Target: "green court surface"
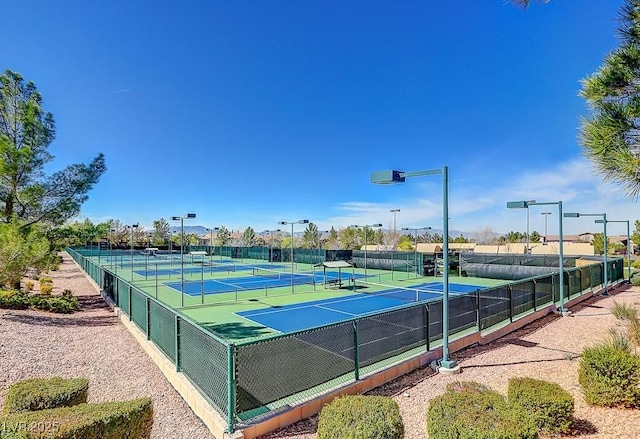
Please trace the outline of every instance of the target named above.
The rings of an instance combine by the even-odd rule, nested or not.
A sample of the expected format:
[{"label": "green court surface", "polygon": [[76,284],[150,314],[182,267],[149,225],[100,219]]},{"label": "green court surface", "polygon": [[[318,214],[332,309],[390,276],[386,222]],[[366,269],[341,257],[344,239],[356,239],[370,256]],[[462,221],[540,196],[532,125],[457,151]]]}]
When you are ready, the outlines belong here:
[{"label": "green court surface", "polygon": [[[442,277],[418,276],[414,273],[371,269],[367,269],[365,278],[363,269],[342,269],[342,286],[333,283],[329,285],[323,282],[295,284],[291,286],[291,263],[266,263],[262,260],[225,261],[215,265],[215,269],[206,264],[192,264],[189,260],[184,265],[184,277],[180,274],[181,262],[171,261],[171,270],[166,270],[167,263],[150,262],[134,258],[133,277],[130,262],[117,263],[117,275],[154,298],[179,311],[206,329],[227,340],[236,342],[273,335],[279,332],[236,314],[254,310],[277,310],[287,306],[375,293],[393,288],[406,288],[427,283],[442,282]],[[211,290],[212,282],[234,285],[234,280],[254,275],[253,267],[267,267],[271,265],[277,268],[276,272],[261,271],[267,276],[255,276],[257,285],[262,285],[261,279],[267,280],[263,286],[253,289],[236,289],[220,292]],[[449,283],[489,287],[506,284],[506,281],[481,278],[450,276]],[[296,263],[293,268],[296,282],[299,274],[322,275],[323,271],[308,264]],[[268,278],[282,276],[289,285],[283,286],[281,281],[270,288]],[[104,267],[115,273],[116,264],[102,261]],[[358,278],[354,286],[348,278],[355,274]],[[180,294],[182,284],[189,293]],[[93,262],[98,262],[96,257],[92,257]],[[351,318],[345,314],[345,320]]]}]

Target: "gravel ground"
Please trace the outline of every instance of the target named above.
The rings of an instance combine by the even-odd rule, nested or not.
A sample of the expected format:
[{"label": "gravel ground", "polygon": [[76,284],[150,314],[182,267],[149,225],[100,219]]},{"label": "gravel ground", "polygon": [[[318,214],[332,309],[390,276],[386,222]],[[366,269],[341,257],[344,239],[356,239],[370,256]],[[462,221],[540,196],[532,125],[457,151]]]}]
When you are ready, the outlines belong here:
[{"label": "gravel ground", "polygon": [[[89,401],[94,402],[152,396],[154,403],[154,424],[152,438],[175,439],[205,439],[213,437],[160,372],[125,328],[107,307],[81,271],[65,252],[64,262],[59,271],[50,273],[54,283],[54,294],[68,288],[78,297],[82,305],[81,311],[71,315],[60,315],[34,311],[16,311],[0,310],[0,405],[10,384],[29,377],[87,377],[90,381]],[[453,355],[463,368],[462,374],[454,376],[437,375],[430,368],[423,368],[375,390],[370,393],[392,396],[399,404],[405,426],[405,439],[427,439],[425,424],[429,400],[445,391],[446,384],[455,381],[477,381],[505,394],[509,377],[526,376],[549,380],[560,384],[574,396],[576,406],[573,436],[584,438],[640,438],[640,410],[594,408],[586,405],[577,382],[577,372],[581,350],[606,338],[610,329],[617,324],[609,310],[615,302],[640,304],[640,287],[621,287],[606,298],[595,296],[573,308],[571,317],[548,316],[491,344],[467,349]],[[315,439],[316,416],[263,437],[267,439],[284,438]]]},{"label": "gravel ground", "polygon": [[70,315],[64,315],[35,311],[0,310],[0,406],[4,400],[8,386],[15,382],[26,378],[60,376],[67,378],[84,377],[89,379],[89,402],[132,399],[147,396],[153,398],[154,410],[154,423],[151,437],[157,439],[205,439],[214,437],[164,377],[161,372],[126,329],[109,309],[82,272],[67,254],[63,253],[63,263],[59,270],[50,273],[54,286],[54,294],[69,288],[81,301],[81,311]]},{"label": "gravel ground", "polygon": [[[428,437],[426,430],[426,416],[429,400],[443,393],[448,383],[459,381],[478,381],[506,395],[509,378],[523,376],[548,380],[559,384],[573,395],[575,402],[575,420],[571,436],[582,438],[640,438],[640,410],[600,408],[588,406],[583,399],[577,379],[580,353],[584,347],[591,346],[609,336],[609,329],[618,325],[610,310],[615,302],[640,305],[640,288],[625,286],[619,288],[608,297],[595,296],[573,308],[571,317],[548,316],[489,345],[466,349],[453,355],[462,367],[462,374],[450,376],[436,374],[429,368],[423,368],[369,393],[392,396],[399,404],[405,428],[405,439],[423,439]],[[316,439],[316,416],[265,436],[262,438]]]}]

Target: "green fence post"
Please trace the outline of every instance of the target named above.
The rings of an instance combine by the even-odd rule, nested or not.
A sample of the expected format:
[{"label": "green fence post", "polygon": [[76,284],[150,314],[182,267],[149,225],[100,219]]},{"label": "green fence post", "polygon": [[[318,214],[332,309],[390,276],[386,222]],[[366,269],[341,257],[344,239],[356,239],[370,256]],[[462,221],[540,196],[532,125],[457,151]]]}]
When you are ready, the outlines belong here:
[{"label": "green fence post", "polygon": [[176,313],[175,318],[175,353],[176,357],[175,360],[176,372],[180,372],[180,327],[179,323],[180,319],[178,315]]},{"label": "green fence post", "polygon": [[360,378],[359,373],[359,343],[358,324],[358,320],[353,320],[354,336],[354,377],[357,382]]},{"label": "green fence post", "polygon": [[425,328],[426,342],[426,346],[427,352],[430,351],[430,330],[429,325],[430,321],[429,316],[429,306],[427,303],[425,306],[426,311],[425,316]]},{"label": "green fence post", "polygon": [[228,424],[227,429],[229,433],[233,433],[235,430],[235,414],[236,410],[235,403],[235,387],[236,382],[235,377],[235,354],[236,352],[235,345],[229,344],[227,349],[228,375],[228,404],[227,417],[228,415],[227,424]]},{"label": "green fence post", "polygon": [[147,340],[151,340],[150,327],[150,300],[147,296],[146,301],[146,326]]},{"label": "green fence post", "polygon": [[510,322],[513,322],[513,291],[511,286],[508,286],[509,294],[510,315]]},{"label": "green fence post", "polygon": [[128,301],[129,305],[129,320],[132,321],[132,288],[133,287],[129,286],[129,297]]}]

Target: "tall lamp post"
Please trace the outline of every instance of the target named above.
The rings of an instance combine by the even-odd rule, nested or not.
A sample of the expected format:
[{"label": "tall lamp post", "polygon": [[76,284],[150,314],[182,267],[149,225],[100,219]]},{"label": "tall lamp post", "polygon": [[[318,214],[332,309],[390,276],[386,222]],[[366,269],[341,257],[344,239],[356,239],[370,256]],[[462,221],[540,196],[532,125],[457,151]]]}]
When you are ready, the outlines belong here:
[{"label": "tall lamp post", "polygon": [[[396,221],[396,215],[399,211],[400,213],[400,209],[390,209],[389,212],[393,214],[393,226],[394,240],[396,240],[397,240],[397,234]],[[396,241],[396,245],[397,243],[397,241]]]},{"label": "tall lamp post", "polygon": [[112,232],[113,234],[116,230],[112,228],[110,228],[109,231],[109,263],[110,265],[113,263],[112,260]]},{"label": "tall lamp post", "polygon": [[551,212],[541,212],[541,215],[543,215],[545,219],[545,228],[544,241],[543,245],[547,245],[547,234],[548,230],[547,225],[548,216],[549,214],[550,216]]},{"label": "tall lamp post", "polygon": [[416,274],[418,274],[417,257],[418,234],[418,230],[431,230],[431,227],[426,226],[428,227],[415,228],[411,228],[405,227],[402,228],[403,231],[414,231],[415,237],[414,258],[414,263],[416,266]]},{"label": "tall lamp post", "polygon": [[403,183],[407,177],[412,177],[434,175],[442,175],[443,197],[443,266],[443,345],[442,349],[443,357],[440,361],[440,368],[437,370],[441,373],[456,373],[460,370],[457,362],[449,357],[449,273],[448,250],[449,219],[448,208],[448,166],[444,166],[440,169],[427,170],[410,172],[395,170],[376,171],[371,174],[371,182],[378,184],[388,184]]},{"label": "tall lamp post", "polygon": [[213,236],[213,232],[216,231],[216,232],[220,230],[220,228],[218,227],[215,227],[208,229],[210,232],[210,265],[213,266],[213,258],[214,248],[213,241],[214,243]]},{"label": "tall lamp post", "polygon": [[270,237],[269,248],[269,256],[270,264],[274,263],[273,262],[273,234],[274,232],[279,233],[283,230],[279,229],[276,229],[274,230],[269,230]]},{"label": "tall lamp post", "polygon": [[361,226],[359,225],[351,225],[357,229],[362,228],[364,232],[364,273],[365,279],[367,276],[367,242],[368,236],[367,230],[369,227],[373,228],[377,228],[382,227],[382,223],[378,223],[374,224]]},{"label": "tall lamp post", "polygon": [[[631,245],[632,245],[630,237],[630,220],[606,220],[607,223],[627,223],[627,254],[628,276],[628,281],[631,282]],[[604,220],[595,220],[595,223],[604,223]]]},{"label": "tall lamp post", "polygon": [[188,213],[181,216],[172,216],[172,220],[176,221],[179,220],[181,228],[180,242],[181,264],[181,306],[184,306],[184,219],[191,219],[196,218],[196,213]]},{"label": "tall lamp post", "polygon": [[559,257],[559,282],[560,302],[557,309],[563,316],[567,314],[567,310],[564,305],[565,301],[564,294],[564,272],[563,241],[563,222],[562,201],[552,202],[538,202],[529,200],[531,201],[517,201],[507,202],[507,208],[526,208],[528,210],[530,205],[557,205],[559,214],[559,251],[558,249]]},{"label": "tall lamp post", "polygon": [[598,214],[593,214],[577,213],[573,212],[571,213],[565,213],[563,217],[578,218],[584,216],[598,216],[603,218],[600,221],[596,220],[596,222],[602,223],[604,227],[603,243],[604,265],[604,290],[602,294],[604,297],[609,295],[607,290],[608,280],[608,260],[607,256],[608,252],[607,224],[606,213]]},{"label": "tall lamp post", "polygon": [[302,220],[294,221],[290,222],[284,221],[279,221],[278,224],[281,225],[291,225],[291,247],[290,251],[291,265],[291,289],[292,295],[294,292],[294,224],[308,224],[310,220],[304,219]]},{"label": "tall lamp post", "polygon": [[131,280],[133,280],[133,244],[134,232],[134,228],[138,228],[139,224],[137,223],[129,226],[126,226],[131,230],[130,237],[130,254],[131,262],[130,260],[131,274]]}]

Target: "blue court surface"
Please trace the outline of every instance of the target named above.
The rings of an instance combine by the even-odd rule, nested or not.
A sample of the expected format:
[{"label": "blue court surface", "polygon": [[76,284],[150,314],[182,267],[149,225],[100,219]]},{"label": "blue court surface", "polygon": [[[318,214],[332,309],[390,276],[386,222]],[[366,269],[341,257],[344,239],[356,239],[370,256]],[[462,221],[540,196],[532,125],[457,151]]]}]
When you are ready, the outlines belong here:
[{"label": "blue court surface", "polygon": [[[216,294],[228,292],[252,290],[267,288],[271,288],[282,287],[291,285],[292,278],[291,273],[280,272],[278,277],[247,276],[217,279],[206,279],[203,281],[196,281],[184,282],[184,293],[193,296],[199,296],[203,294]],[[319,283],[323,283],[325,279],[322,274],[293,274],[293,280],[295,285]],[[178,291],[178,293],[181,289],[181,282],[174,282],[162,283],[165,285]],[[327,280],[337,280],[339,275],[338,272],[326,272]],[[344,281],[347,281],[354,276],[351,274],[342,273],[340,278]],[[356,274],[356,278],[363,276]]]},{"label": "blue court surface", "polygon": [[[393,308],[417,301],[426,302],[442,299],[443,284],[433,282],[411,286],[416,290],[410,290],[406,288],[392,288],[375,293],[365,294],[360,293],[348,296],[289,305],[239,312],[235,314],[259,324],[273,329],[283,333],[293,332],[318,326],[336,323],[369,313]],[[487,287],[459,284],[450,284],[450,293],[456,295],[469,294]]]}]

